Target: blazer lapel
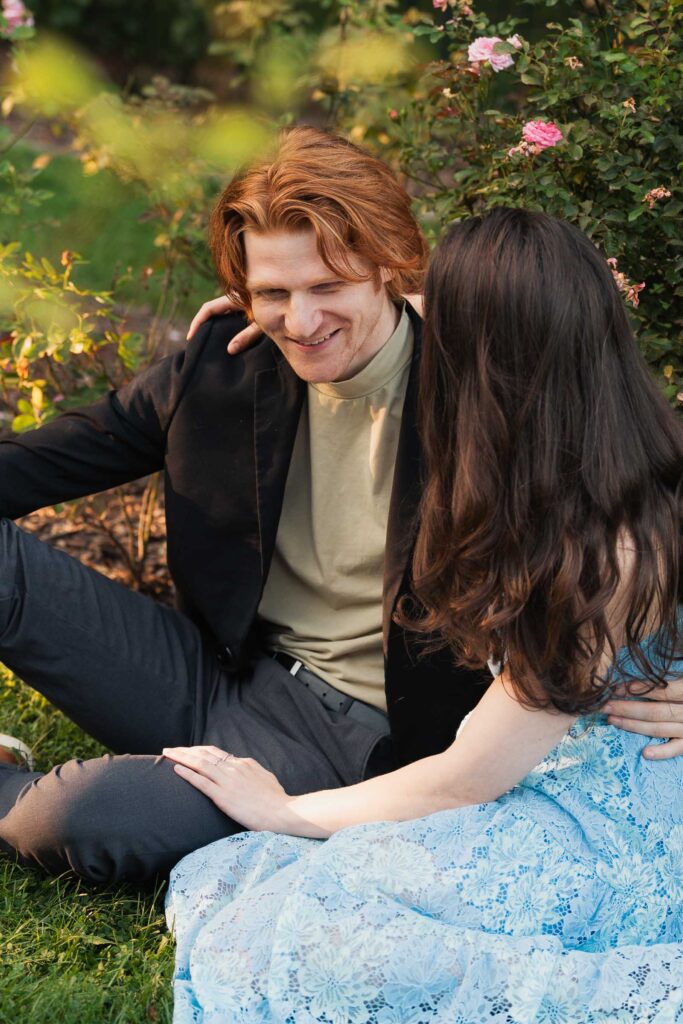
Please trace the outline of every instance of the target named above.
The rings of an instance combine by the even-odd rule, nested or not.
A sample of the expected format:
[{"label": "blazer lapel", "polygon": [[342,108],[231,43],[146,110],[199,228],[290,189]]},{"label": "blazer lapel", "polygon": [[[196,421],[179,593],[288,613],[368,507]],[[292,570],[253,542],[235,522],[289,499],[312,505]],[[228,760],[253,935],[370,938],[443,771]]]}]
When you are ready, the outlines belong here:
[{"label": "blazer lapel", "polygon": [[412,552],[416,533],[418,511],[422,490],[422,458],[417,426],[417,403],[419,368],[421,345],[421,321],[417,314],[408,306],[414,332],[414,348],[401,424],[388,520],[385,559],[383,606],[383,635],[385,655],[387,651],[391,617]]},{"label": "blazer lapel", "polygon": [[264,583],[271,562],[284,495],[285,486],[302,406],[306,391],[306,384],[298,378],[278,352],[275,365],[256,374],[254,386],[254,441],[256,472],[257,504],[262,576]]}]

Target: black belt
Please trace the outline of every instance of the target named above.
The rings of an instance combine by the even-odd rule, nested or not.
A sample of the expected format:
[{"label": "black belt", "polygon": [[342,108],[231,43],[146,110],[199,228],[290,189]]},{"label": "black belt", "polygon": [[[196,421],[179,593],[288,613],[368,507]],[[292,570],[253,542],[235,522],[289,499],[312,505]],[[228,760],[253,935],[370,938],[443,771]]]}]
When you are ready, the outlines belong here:
[{"label": "black belt", "polygon": [[388,716],[380,709],[343,693],[304,666],[301,661],[286,653],[277,651],[270,653],[272,657],[288,670],[290,675],[312,692],[328,710],[340,713],[384,735],[388,735],[390,731]]}]

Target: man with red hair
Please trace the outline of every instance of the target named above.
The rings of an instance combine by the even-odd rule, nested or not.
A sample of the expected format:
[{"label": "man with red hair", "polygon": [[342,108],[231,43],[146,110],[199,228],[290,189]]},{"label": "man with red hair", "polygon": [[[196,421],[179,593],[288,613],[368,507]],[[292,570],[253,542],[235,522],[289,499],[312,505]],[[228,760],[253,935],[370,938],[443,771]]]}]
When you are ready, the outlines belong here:
[{"label": "man with red hair", "polygon": [[[477,703],[489,676],[455,667],[448,652],[424,654],[391,618],[397,602],[408,590],[410,556],[420,495],[421,462],[415,419],[420,320],[400,295],[420,290],[427,251],[406,194],[385,165],[343,139],[307,127],[284,131],[275,156],[240,173],[222,194],[212,217],[211,244],[219,276],[267,336],[234,359],[224,349],[246,326],[242,315],[220,316],[203,325],[187,349],[158,363],[100,401],[0,446],[0,639],[3,662],[116,754],[86,761],[72,760],[43,775],[7,748],[19,743],[0,736],[0,850],[57,874],[69,868],[92,880],[144,879],[168,868],[187,852],[241,829],[161,754],[164,747],[197,746],[213,764],[228,756],[252,758],[274,773],[290,794],[347,785],[447,748],[463,716]],[[178,611],[119,586],[21,531],[10,520],[43,506],[98,491],[164,469],[169,567],[178,591]]]},{"label": "man with red hair", "polygon": [[[222,316],[203,326],[185,351],[161,361],[91,407],[68,413],[39,430],[0,443],[0,655],[13,671],[116,754],[92,760],[72,760],[44,774],[10,763],[0,764],[0,849],[55,873],[70,868],[91,880],[141,879],[167,869],[185,853],[241,828],[176,773],[161,748],[189,744],[252,758],[272,770],[291,793],[345,785],[447,746],[458,723],[483,692],[469,671],[455,681],[448,656],[420,658],[390,617],[405,583],[419,489],[420,461],[414,419],[420,319],[400,295],[420,290],[428,251],[404,190],[384,164],[338,136],[299,126],[282,133],[274,156],[239,173],[220,197],[211,221],[211,246],[220,277],[269,337],[234,359],[226,357],[226,345],[246,326],[242,315]],[[164,469],[169,563],[178,594],[177,612],[119,586],[18,529],[10,520],[43,506],[107,488]]]}]

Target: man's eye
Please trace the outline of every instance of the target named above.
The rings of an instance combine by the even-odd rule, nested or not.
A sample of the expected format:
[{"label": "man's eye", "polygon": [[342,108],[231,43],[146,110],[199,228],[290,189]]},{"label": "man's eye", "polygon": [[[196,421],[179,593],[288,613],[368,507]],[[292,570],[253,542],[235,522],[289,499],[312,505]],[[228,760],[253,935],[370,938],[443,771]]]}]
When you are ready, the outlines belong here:
[{"label": "man's eye", "polygon": [[312,290],[316,293],[327,293],[332,292],[338,290],[341,286],[341,282],[335,282],[331,283],[328,283],[317,286]]},{"label": "man's eye", "polygon": [[270,299],[277,299],[286,296],[286,292],[284,290],[272,289],[265,289],[267,290],[262,290],[256,293],[257,297],[260,297]]}]

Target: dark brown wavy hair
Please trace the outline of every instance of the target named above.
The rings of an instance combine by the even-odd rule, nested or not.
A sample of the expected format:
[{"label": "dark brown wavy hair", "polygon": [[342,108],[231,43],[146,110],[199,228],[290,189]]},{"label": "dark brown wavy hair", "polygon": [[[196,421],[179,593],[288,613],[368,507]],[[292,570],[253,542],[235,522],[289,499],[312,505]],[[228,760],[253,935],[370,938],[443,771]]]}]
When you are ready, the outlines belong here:
[{"label": "dark brown wavy hair", "polygon": [[[622,301],[604,257],[577,228],[541,213],[501,208],[453,226],[436,250],[427,276],[425,338],[421,369],[421,431],[428,473],[413,564],[413,589],[419,603],[399,609],[400,622],[451,645],[460,663],[479,668],[490,658],[506,659],[515,693],[527,705],[581,713],[601,706],[611,684],[601,659],[626,644],[638,674],[654,687],[666,685],[666,671],[681,642],[676,608],[682,599],[683,426],[656,386],[638,350]],[[617,633],[612,612],[627,549],[631,563]],[[655,622],[659,642],[644,649],[641,645]]]}]

